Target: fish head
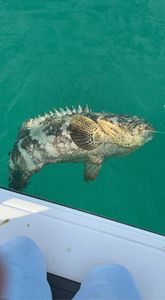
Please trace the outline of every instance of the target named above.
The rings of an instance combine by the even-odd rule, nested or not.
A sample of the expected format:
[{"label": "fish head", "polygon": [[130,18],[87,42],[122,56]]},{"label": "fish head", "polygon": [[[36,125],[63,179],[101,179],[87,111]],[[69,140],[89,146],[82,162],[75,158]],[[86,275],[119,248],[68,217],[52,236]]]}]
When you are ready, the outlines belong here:
[{"label": "fish head", "polygon": [[141,146],[147,142],[152,139],[153,133],[153,129],[151,125],[146,121],[136,116],[122,115],[108,114],[103,115],[105,116],[100,117],[97,121],[99,125],[106,134],[107,138],[107,142],[109,142],[117,145],[124,148],[131,149],[137,148]]}]

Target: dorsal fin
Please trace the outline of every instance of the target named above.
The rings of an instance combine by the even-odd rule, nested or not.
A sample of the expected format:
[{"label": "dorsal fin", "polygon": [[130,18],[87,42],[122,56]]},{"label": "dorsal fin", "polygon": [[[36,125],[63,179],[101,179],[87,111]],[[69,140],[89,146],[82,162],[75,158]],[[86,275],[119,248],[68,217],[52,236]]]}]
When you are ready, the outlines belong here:
[{"label": "dorsal fin", "polygon": [[86,114],[90,112],[90,110],[87,104],[83,109],[80,105],[76,108],[73,107],[69,109],[67,106],[64,110],[63,108],[55,109],[53,111],[49,111],[49,113],[44,113],[43,115],[39,115],[36,117],[30,119],[25,122],[26,129],[31,127],[36,126],[41,122],[45,121],[47,118],[55,116],[55,117],[60,118],[66,115],[74,115],[78,114],[80,115],[84,113]]},{"label": "dorsal fin", "polygon": [[91,111],[88,106],[87,104],[85,107],[81,107],[79,104],[77,108],[76,108],[72,106],[71,108],[66,107],[65,109],[61,108],[57,109],[54,109],[54,113],[57,117],[61,117],[67,115],[78,114],[89,113]]}]

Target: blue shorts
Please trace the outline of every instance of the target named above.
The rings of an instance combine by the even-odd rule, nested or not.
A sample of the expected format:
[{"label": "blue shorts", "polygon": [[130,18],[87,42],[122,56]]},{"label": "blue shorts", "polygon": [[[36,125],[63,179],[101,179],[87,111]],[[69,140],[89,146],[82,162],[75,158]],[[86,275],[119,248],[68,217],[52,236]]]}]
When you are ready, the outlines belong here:
[{"label": "blue shorts", "polygon": [[73,299],[74,300],[140,300],[142,299],[139,292],[134,279],[131,273],[124,267],[120,265],[114,264],[108,264],[99,266],[94,269],[90,272],[82,283],[80,289]]}]

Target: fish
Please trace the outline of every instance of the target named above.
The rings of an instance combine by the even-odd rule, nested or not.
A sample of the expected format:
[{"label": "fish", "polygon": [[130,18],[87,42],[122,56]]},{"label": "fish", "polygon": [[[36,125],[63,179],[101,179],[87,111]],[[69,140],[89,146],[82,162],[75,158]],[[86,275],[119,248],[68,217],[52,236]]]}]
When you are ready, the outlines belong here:
[{"label": "fish", "polygon": [[104,160],[110,157],[127,155],[140,147],[153,138],[153,127],[145,120],[136,116],[132,116],[119,113],[103,112],[93,112],[88,106],[82,107],[79,105],[78,107],[54,109],[45,114],[37,116],[24,121],[20,129],[16,141],[10,154],[9,163],[9,189],[22,190],[27,186],[32,175],[40,170],[44,166],[49,163],[68,162],[83,162],[85,166],[84,171],[84,179],[87,181],[94,180],[98,175]]}]

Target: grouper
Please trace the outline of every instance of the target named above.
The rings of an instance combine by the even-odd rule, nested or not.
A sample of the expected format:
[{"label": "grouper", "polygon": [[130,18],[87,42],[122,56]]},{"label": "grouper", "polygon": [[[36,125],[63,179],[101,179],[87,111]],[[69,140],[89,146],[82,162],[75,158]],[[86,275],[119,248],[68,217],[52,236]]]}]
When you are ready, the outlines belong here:
[{"label": "grouper", "polygon": [[23,190],[28,183],[30,178],[34,172],[38,172],[43,166],[49,163],[66,162],[82,162],[85,164],[84,175],[85,181],[94,180],[97,176],[104,160],[109,157],[128,154],[140,147],[152,138],[153,129],[146,121],[136,116],[103,112],[92,112],[87,106],[83,108],[79,105],[78,108],[68,108],[50,111],[49,113],[26,120],[21,127],[16,141],[10,154],[9,166],[10,176],[9,188],[16,190]]}]

